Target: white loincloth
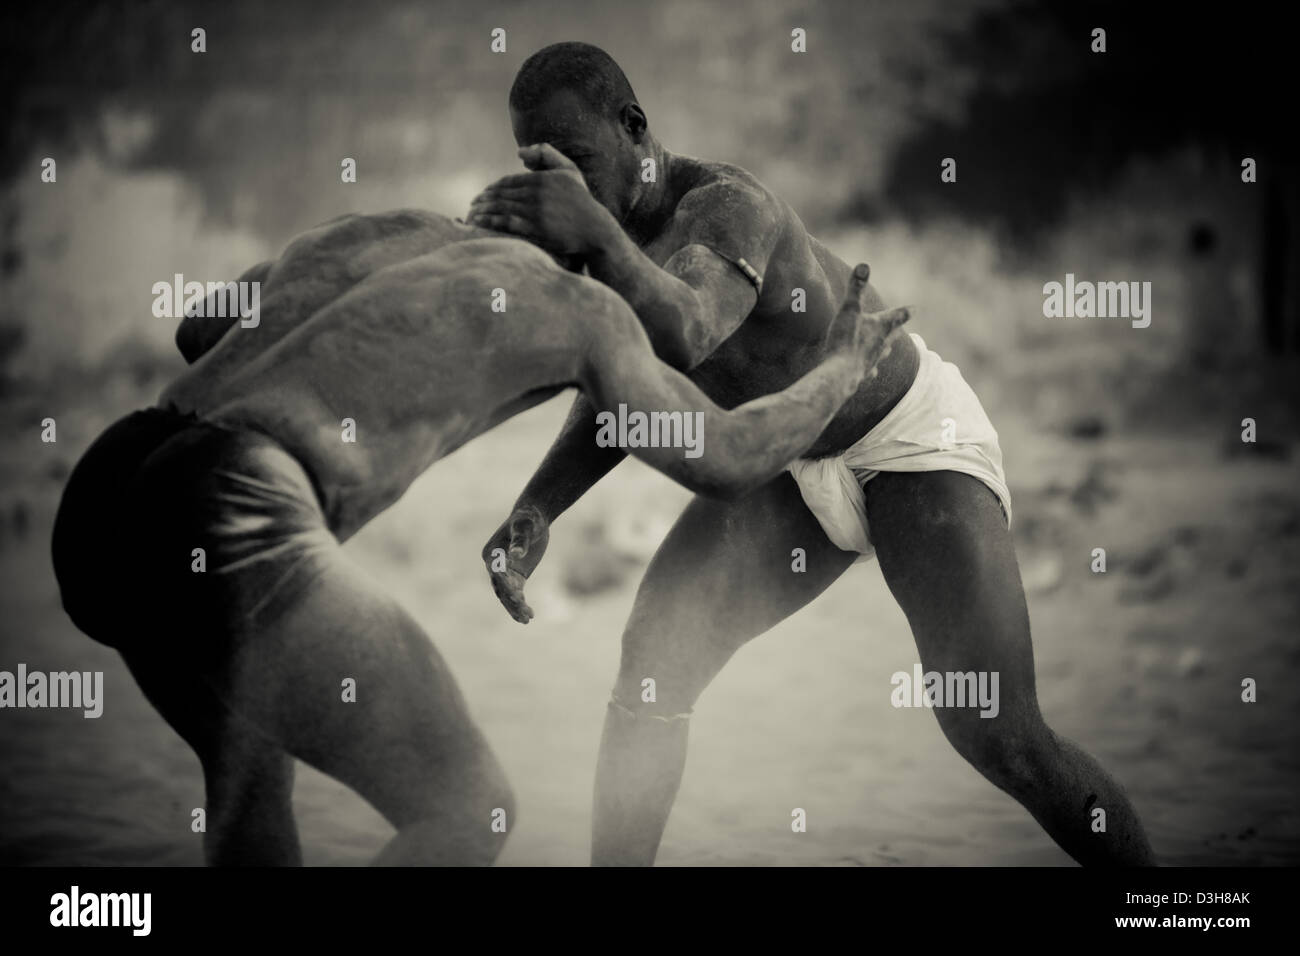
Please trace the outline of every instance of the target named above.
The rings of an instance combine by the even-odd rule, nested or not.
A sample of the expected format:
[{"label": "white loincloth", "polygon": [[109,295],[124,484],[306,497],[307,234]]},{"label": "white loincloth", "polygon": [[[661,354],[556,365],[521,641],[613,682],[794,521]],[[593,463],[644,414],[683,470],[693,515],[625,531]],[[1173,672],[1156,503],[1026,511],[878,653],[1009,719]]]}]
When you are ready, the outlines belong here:
[{"label": "white loincloth", "polygon": [[956,366],[928,349],[919,335],[910,334],[921,356],[916,379],[896,406],[860,440],[833,458],[796,460],[789,467],[804,500],[833,544],[843,550],[861,552],[858,561],[869,560],[874,554],[865,507],[864,484],[881,472],[927,472],[947,470],[971,475],[986,484],[1000,500],[1009,527],[1012,511],[997,434],[976,396]]}]

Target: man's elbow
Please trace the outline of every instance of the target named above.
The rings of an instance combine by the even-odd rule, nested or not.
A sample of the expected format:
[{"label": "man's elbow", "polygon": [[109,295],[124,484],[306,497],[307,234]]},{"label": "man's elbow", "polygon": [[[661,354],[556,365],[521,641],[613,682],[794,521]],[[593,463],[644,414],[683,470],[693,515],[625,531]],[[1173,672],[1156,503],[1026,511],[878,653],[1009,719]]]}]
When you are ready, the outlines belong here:
[{"label": "man's elbow", "polygon": [[697,356],[687,336],[678,332],[674,332],[660,335],[653,343],[655,353],[662,361],[674,369],[681,372],[690,371],[703,357]]},{"label": "man's elbow", "polygon": [[692,312],[684,311],[670,327],[660,327],[658,334],[651,334],[652,344],[658,357],[678,371],[688,372],[708,357],[716,343],[708,324]]}]

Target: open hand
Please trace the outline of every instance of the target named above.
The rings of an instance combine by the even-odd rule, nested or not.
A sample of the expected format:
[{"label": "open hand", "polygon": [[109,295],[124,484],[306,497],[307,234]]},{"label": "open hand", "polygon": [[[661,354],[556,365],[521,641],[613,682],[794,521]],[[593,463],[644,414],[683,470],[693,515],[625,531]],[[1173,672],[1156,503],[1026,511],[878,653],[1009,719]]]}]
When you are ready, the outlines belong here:
[{"label": "open hand", "polygon": [[467,219],[470,224],[510,234],[531,241],[555,255],[584,258],[600,246],[602,234],[612,225],[617,228],[612,216],[591,195],[576,165],[547,143],[520,148],[519,155],[531,172],[503,177],[488,187],[472,201]]},{"label": "open hand", "polygon": [[516,509],[484,546],[482,554],[494,591],[504,607],[516,621],[526,625],[535,615],[524,599],[524,584],[543,557],[549,540],[549,522],[538,508],[526,506]]},{"label": "open hand", "polygon": [[826,342],[828,352],[842,350],[865,361],[864,374],[868,379],[876,377],[878,363],[889,355],[891,347],[888,341],[894,330],[910,319],[910,308],[902,307],[866,314],[862,311],[870,274],[870,267],[863,262],[854,268],[843,303],[827,331]]}]

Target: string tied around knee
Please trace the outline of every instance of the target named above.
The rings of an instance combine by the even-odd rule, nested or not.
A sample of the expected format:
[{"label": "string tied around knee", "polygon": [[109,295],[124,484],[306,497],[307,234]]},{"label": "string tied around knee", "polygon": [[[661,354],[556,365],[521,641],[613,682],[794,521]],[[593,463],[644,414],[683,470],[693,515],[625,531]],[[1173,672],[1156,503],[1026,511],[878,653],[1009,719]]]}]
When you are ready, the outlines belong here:
[{"label": "string tied around knee", "polygon": [[633,720],[646,719],[669,723],[676,721],[689,719],[693,712],[691,708],[684,712],[670,715],[640,714],[620,702],[616,694],[612,694],[608,706],[617,712]]}]

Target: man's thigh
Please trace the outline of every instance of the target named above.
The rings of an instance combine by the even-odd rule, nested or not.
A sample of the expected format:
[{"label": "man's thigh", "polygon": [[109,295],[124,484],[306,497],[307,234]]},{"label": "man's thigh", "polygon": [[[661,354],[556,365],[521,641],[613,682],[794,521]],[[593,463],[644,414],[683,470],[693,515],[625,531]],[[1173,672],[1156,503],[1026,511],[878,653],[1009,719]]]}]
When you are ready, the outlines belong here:
[{"label": "man's thigh", "polygon": [[[996,495],[972,476],[946,471],[927,473],[882,473],[866,485],[866,504],[871,534],[887,585],[909,619],[924,669],[942,672],[995,671],[999,674],[1000,716],[1014,722],[1038,720],[1028,613],[1011,536]],[[950,719],[966,724],[978,716],[978,707],[960,712],[936,711],[947,731]]]},{"label": "man's thigh", "polygon": [[689,706],[739,645],[769,629],[817,597],[849,567],[856,555],[833,546],[805,505],[793,479],[786,472],[740,501],[721,501],[697,496],[686,508],[657,551],[642,582],[624,633],[619,697],[639,688],[644,677],[655,677],[659,702],[668,708]]},{"label": "man's thigh", "polygon": [[[471,719],[459,687],[437,649],[418,623],[370,577],[337,553],[300,597],[262,633],[243,635],[236,653],[215,683],[233,717],[256,727],[288,752],[356,789],[397,827],[429,815],[442,795],[476,795],[496,788],[498,769],[484,738]],[[489,820],[493,806],[483,806],[481,820]]]},{"label": "man's thigh", "polygon": [[145,694],[165,718],[196,750],[208,773],[217,773],[235,788],[272,755],[290,754],[352,787],[397,827],[435,815],[446,800],[481,801],[482,820],[489,820],[493,807],[487,804],[502,788],[499,767],[470,715],[455,680],[424,630],[382,588],[331,544],[302,557],[289,549],[240,566],[210,567],[196,587],[172,589],[190,599],[188,609],[174,603],[171,626],[159,621],[149,639],[123,655]]}]

